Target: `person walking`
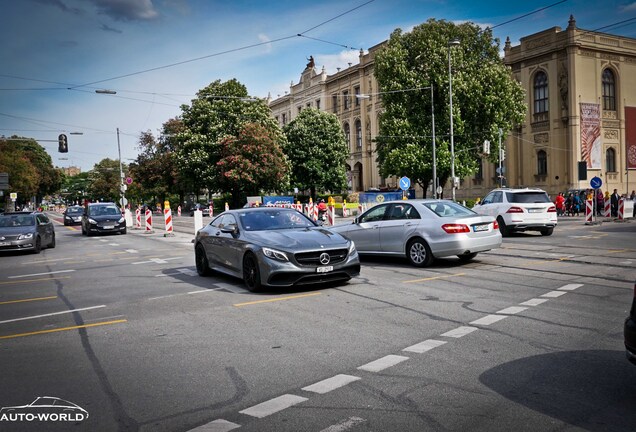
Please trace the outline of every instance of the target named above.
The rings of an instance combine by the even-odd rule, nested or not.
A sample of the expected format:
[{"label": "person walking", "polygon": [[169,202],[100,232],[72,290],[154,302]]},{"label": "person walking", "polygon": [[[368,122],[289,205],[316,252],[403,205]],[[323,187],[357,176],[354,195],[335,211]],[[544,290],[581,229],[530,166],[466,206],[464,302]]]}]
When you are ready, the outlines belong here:
[{"label": "person walking", "polygon": [[610,197],[611,213],[611,217],[618,217],[618,208],[619,204],[620,196],[617,191],[617,189],[614,189],[612,194]]},{"label": "person walking", "polygon": [[604,207],[604,196],[601,190],[599,189],[598,189],[596,197],[596,206],[597,206],[596,210],[597,216],[601,216],[603,215]]},{"label": "person walking", "polygon": [[565,200],[564,193],[559,193],[556,198],[555,200],[555,204],[557,211],[557,216],[563,216],[565,212]]}]

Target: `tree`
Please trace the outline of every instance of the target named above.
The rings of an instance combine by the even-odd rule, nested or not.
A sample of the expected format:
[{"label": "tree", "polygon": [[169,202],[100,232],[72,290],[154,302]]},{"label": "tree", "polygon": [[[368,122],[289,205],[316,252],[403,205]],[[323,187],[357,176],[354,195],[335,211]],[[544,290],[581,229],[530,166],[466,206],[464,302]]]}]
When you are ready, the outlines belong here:
[{"label": "tree", "polygon": [[89,195],[92,200],[115,202],[119,202],[120,192],[120,180],[119,161],[106,158],[95,164],[89,175],[89,183],[87,188]]},{"label": "tree", "polygon": [[84,199],[86,196],[86,192],[90,181],[89,177],[91,173],[90,171],[80,173],[74,176],[66,176],[63,182],[61,191],[66,203],[77,203],[80,205],[84,205]]},{"label": "tree", "polygon": [[181,177],[196,181],[197,186],[205,187],[210,191],[222,191],[226,181],[217,164],[223,157],[223,141],[229,137],[237,137],[246,123],[255,123],[264,127],[275,141],[283,143],[284,137],[277,122],[271,117],[269,108],[264,100],[250,100],[245,86],[234,79],[222,83],[219,79],[197,93],[197,97],[190,106],[183,105],[181,119],[183,123],[183,130],[176,136],[179,146],[176,150],[178,167]]},{"label": "tree", "polygon": [[[462,177],[475,173],[478,166],[477,154],[485,139],[497,144],[499,127],[505,134],[524,119],[526,109],[523,90],[499,56],[499,39],[493,39],[491,29],[482,30],[472,22],[458,25],[447,21],[431,19],[405,34],[399,29],[395,30],[384,48],[376,55],[374,72],[379,84],[384,111],[380,117],[380,131],[376,140],[380,173],[384,176],[408,176],[425,190],[432,179],[432,120],[429,85],[434,87],[434,108],[437,137],[437,173],[443,185],[451,174],[449,80],[448,56],[451,49],[453,101],[455,176]],[[449,47],[448,42],[454,39],[460,40],[460,45]],[[497,149],[490,154],[493,161],[498,153]]]},{"label": "tree", "polygon": [[310,190],[312,198],[316,198],[316,190],[339,192],[346,189],[347,182],[345,168],[348,151],[343,131],[336,115],[315,109],[308,108],[302,110],[295,119],[285,126],[283,130],[287,138],[285,151],[292,164],[291,185],[303,190]]},{"label": "tree", "polygon": [[271,132],[259,124],[246,124],[239,133],[238,137],[228,137],[221,143],[222,151],[222,159],[216,164],[221,176],[220,186],[224,189],[231,192],[233,198],[232,207],[240,207],[246,196],[259,195],[261,190],[269,192],[275,192],[287,189],[289,185],[289,162],[275,136],[272,136]]}]

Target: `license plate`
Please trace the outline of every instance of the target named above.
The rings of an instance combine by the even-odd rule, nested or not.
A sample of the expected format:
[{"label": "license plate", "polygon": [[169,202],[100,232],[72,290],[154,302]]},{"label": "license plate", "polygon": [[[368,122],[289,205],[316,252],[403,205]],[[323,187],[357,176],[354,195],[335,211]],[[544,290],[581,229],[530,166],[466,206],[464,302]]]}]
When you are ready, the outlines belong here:
[{"label": "license plate", "polygon": [[8,246],[11,244],[8,242],[0,242],[0,247],[4,246]]},{"label": "license plate", "polygon": [[328,272],[333,271],[333,266],[325,266],[323,267],[317,267],[317,273],[324,273]]},{"label": "license plate", "polygon": [[110,225],[105,225],[107,226],[103,226],[103,229],[114,229],[114,226]]},{"label": "license plate", "polygon": [[479,232],[486,231],[489,229],[489,225],[476,225],[473,227],[475,232]]},{"label": "license plate", "polygon": [[532,208],[527,210],[529,211],[527,212],[532,213],[539,213],[543,211],[543,209],[538,209]]}]

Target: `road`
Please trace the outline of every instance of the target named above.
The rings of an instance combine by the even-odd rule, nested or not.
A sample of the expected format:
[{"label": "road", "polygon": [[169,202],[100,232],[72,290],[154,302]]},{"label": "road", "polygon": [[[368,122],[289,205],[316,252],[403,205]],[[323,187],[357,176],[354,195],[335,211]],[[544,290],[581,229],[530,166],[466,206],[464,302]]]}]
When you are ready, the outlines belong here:
[{"label": "road", "polygon": [[[361,276],[344,285],[257,293],[246,292],[239,280],[221,276],[199,278],[194,270],[189,218],[182,218],[174,236],[132,230],[126,235],[83,237],[80,228],[57,226],[57,247],[36,255],[4,254],[0,263],[0,407],[24,405],[41,396],[59,397],[83,407],[91,416],[71,429],[81,431],[447,431],[632,431],[636,429],[636,368],[625,360],[621,328],[633,295],[636,222],[584,226],[580,218],[564,218],[552,237],[524,233],[505,239],[502,249],[480,254],[473,262],[462,264],[456,259],[437,260],[429,269],[412,268],[402,259],[364,258]],[[0,422],[1,430],[69,430],[68,424]]]}]

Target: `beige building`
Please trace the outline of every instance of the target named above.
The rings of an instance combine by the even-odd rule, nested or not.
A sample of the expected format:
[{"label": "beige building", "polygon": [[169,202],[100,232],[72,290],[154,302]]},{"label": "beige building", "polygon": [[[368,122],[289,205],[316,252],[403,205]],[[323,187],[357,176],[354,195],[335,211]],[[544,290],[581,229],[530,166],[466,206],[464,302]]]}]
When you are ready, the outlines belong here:
[{"label": "beige building", "polygon": [[[616,189],[625,194],[636,188],[636,39],[577,29],[575,19],[571,16],[566,30],[556,27],[522,38],[519,45],[513,46],[506,40],[503,60],[526,91],[527,115],[525,121],[505,137],[504,177],[506,186],[534,186],[543,188],[552,195],[568,189],[589,187],[591,178],[598,175],[603,181],[602,191]],[[378,88],[373,72],[375,54],[383,43],[370,49],[367,54],[360,52],[359,63],[340,70],[335,75],[327,75],[324,69],[318,75],[311,60],[302,74],[299,84],[291,84],[289,93],[270,102],[272,113],[282,126],[290,121],[305,107],[312,107],[335,113],[340,119],[350,150],[347,167],[350,172],[352,191],[396,186],[396,179],[384,179],[379,176],[373,139],[378,133],[378,113],[382,110],[380,98],[374,95]],[[500,183],[496,164],[484,160],[478,175],[462,180],[456,195],[458,199],[481,197]],[[587,168],[586,180],[579,180],[579,161]],[[444,196],[451,196],[447,185]]]}]

